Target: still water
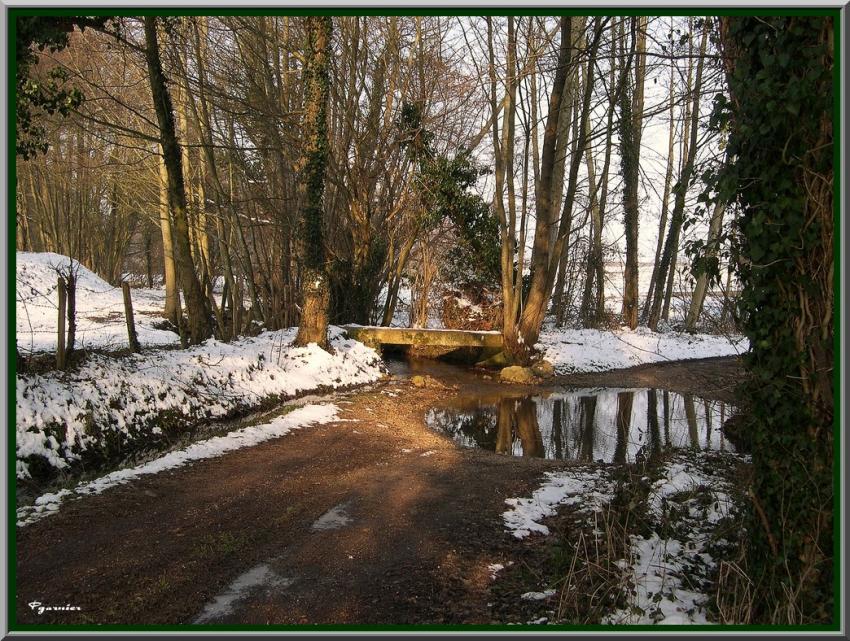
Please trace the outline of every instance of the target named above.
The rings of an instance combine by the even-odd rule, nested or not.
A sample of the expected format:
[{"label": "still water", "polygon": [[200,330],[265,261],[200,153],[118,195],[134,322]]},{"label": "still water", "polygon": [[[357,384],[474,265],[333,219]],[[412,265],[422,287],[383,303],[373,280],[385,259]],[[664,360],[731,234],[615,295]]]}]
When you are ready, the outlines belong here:
[{"label": "still water", "polygon": [[626,463],[657,455],[666,449],[687,448],[734,451],[734,447],[724,438],[721,426],[735,411],[729,404],[663,390],[598,388],[559,392],[543,396],[483,396],[460,399],[451,405],[430,410],[425,420],[430,427],[448,434],[461,446],[487,449],[501,454],[581,462]]}]

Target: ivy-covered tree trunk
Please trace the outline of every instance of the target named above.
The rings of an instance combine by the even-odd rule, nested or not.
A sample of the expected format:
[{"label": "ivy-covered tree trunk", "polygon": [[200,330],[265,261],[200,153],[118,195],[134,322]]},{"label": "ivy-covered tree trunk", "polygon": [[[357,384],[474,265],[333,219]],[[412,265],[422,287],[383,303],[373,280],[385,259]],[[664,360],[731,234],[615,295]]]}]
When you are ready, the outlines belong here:
[{"label": "ivy-covered tree trunk", "polygon": [[303,208],[301,218],[301,236],[303,265],[301,275],[302,310],[298,333],[295,341],[296,345],[318,344],[321,348],[327,348],[327,333],[330,293],[330,286],[325,257],[323,233],[323,202],[328,151],[327,108],[329,89],[330,46],[332,35],[332,19],[328,16],[307,16],[306,20],[307,36],[304,66],[304,82],[305,88],[303,129],[305,137],[300,188],[303,192]]},{"label": "ivy-covered tree trunk", "polygon": [[173,105],[162,68],[155,16],[148,16],[144,18],[145,53],[151,90],[159,128],[160,141],[167,180],[167,196],[171,217],[174,255],[177,277],[185,297],[190,342],[197,345],[212,335],[209,308],[194,267],[190,246],[187,206],[180,147],[176,137]]},{"label": "ivy-covered tree trunk", "polygon": [[751,375],[743,390],[753,447],[753,521],[750,528],[749,572],[759,588],[757,618],[778,623],[835,622],[833,585],[834,497],[833,348],[834,344],[833,163],[833,95],[837,80],[833,68],[834,44],[832,17],[734,17],[721,20],[721,34],[731,99],[719,126],[730,125],[729,166],[721,173],[720,196],[737,197],[741,263],[738,274],[743,286],[740,304],[751,349],[744,359]]}]

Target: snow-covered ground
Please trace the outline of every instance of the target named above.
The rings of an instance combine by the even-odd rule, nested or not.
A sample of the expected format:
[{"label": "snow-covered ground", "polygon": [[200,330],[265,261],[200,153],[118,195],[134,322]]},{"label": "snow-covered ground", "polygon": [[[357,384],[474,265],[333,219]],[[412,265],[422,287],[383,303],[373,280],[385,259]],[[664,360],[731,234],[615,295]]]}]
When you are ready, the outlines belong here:
[{"label": "snow-covered ground", "polygon": [[[740,455],[726,453],[680,452],[672,455],[657,471],[640,517],[645,520],[650,532],[647,536],[631,534],[629,557],[616,561],[624,576],[620,586],[627,606],[608,613],[601,622],[607,624],[706,624],[711,581],[720,560],[714,555],[730,553],[731,545],[722,535],[722,525],[740,509],[734,502],[731,481],[718,470],[724,466],[717,461],[743,460]],[[602,536],[595,513],[604,511],[614,499],[617,485],[611,474],[611,468],[583,466],[547,473],[542,484],[530,497],[506,499],[508,510],[502,515],[507,532],[520,539],[536,534],[549,535],[549,528],[541,521],[556,514],[560,506],[569,506],[585,518],[585,524],[591,536]]]},{"label": "snow-covered ground", "polygon": [[94,480],[81,483],[72,489],[65,489],[39,496],[31,506],[22,506],[17,509],[17,526],[27,525],[57,512],[62,502],[84,496],[99,494],[112,487],[123,484],[143,476],[181,467],[195,461],[221,456],[231,451],[256,445],[268,440],[282,437],[293,430],[317,424],[331,422],[338,419],[338,408],[333,404],[317,405],[313,404],[298,408],[289,413],[275,418],[267,423],[233,431],[225,435],[197,442],[184,449],[171,452],[144,464],[130,468],[120,469]]},{"label": "snow-covered ground", "polygon": [[330,333],[333,355],[312,344],[301,348],[290,347],[296,330],[281,330],[224,344],[213,339],[186,350],[152,349],[122,359],[94,354],[75,370],[16,377],[16,418],[17,476],[28,477],[28,456],[42,457],[51,466],[62,469],[87,454],[97,454],[102,448],[121,449],[141,439],[155,441],[164,429],[178,430],[203,420],[220,418],[239,410],[248,410],[273,397],[288,397],[313,390],[345,387],[375,381],[383,375],[379,354],[359,342],[344,338],[343,331],[332,326]]},{"label": "snow-covered ground", "polygon": [[[634,589],[628,592],[628,606],[609,614],[602,623],[621,624],[705,624],[710,622],[706,617],[706,607],[709,597],[704,591],[718,562],[710,553],[709,544],[723,545],[724,541],[712,541],[717,524],[729,517],[736,508],[731,497],[729,482],[716,472],[716,468],[704,459],[676,457],[664,466],[660,478],[653,484],[647,503],[647,516],[654,528],[649,536],[631,535],[631,557],[621,562]],[[667,513],[675,507],[677,515],[676,536],[663,537],[659,535]]]},{"label": "snow-covered ground", "polygon": [[[71,267],[71,259],[61,254],[16,252],[16,333],[18,349],[25,353],[55,351],[57,339],[58,307],[57,279],[60,274],[67,275]],[[73,269],[77,276],[76,295],[76,347],[81,348],[118,349],[127,347],[128,343],[122,291],[120,287],[114,287],[74,260]],[[173,345],[179,343],[179,337],[173,332],[154,328],[154,324],[162,321],[161,315],[164,305],[165,289],[133,288],[132,293],[136,330],[141,346]]]},{"label": "snow-covered ground", "polygon": [[589,329],[547,329],[542,332],[537,347],[545,359],[552,363],[558,373],[598,372],[660,362],[737,355],[748,350],[748,341],[742,336],[723,336],[668,332],[654,332],[643,326],[633,330],[626,328],[614,331]]}]

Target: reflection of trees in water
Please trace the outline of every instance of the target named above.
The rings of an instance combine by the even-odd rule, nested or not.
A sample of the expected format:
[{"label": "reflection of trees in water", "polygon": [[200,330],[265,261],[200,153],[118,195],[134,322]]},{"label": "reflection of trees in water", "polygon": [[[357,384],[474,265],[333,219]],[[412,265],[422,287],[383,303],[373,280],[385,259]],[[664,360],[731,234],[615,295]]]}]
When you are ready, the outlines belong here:
[{"label": "reflection of trees in water", "polygon": [[495,444],[495,452],[503,454],[510,454],[512,451],[514,416],[514,401],[509,399],[501,399],[498,406],[497,431],[498,432]]},{"label": "reflection of trees in water", "polygon": [[649,455],[652,460],[657,459],[660,455],[663,448],[658,417],[658,398],[656,389],[649,389],[647,392],[647,418],[649,437]]},{"label": "reflection of trees in water", "polygon": [[596,396],[584,396],[580,398],[581,412],[581,418],[580,427],[581,431],[580,452],[579,460],[587,462],[593,462],[593,449],[595,434],[595,419],[597,399]]},{"label": "reflection of trees in water", "polygon": [[613,462],[618,463],[625,463],[627,456],[629,436],[631,425],[631,418],[634,396],[634,392],[626,391],[617,394],[616,435],[616,442]]},{"label": "reflection of trees in water", "polygon": [[517,403],[516,414],[516,422],[517,434],[521,443],[523,456],[530,457],[543,457],[545,453],[542,436],[539,427],[536,402],[530,398],[524,398]]},{"label": "reflection of trees in water", "polygon": [[[728,449],[721,431],[716,438],[710,432],[721,427],[728,413],[723,403],[701,399],[692,395],[681,395],[661,390],[647,389],[643,390],[605,391],[581,395],[572,392],[559,398],[543,399],[536,397],[502,398],[493,405],[467,410],[436,411],[435,417],[440,428],[467,446],[475,446],[502,454],[591,462],[597,460],[623,464],[632,457],[657,459],[665,450],[678,447]],[[646,401],[646,414],[640,403]]]},{"label": "reflection of trees in water", "polygon": [[561,460],[567,457],[564,454],[564,438],[563,434],[564,430],[564,421],[563,414],[568,414],[568,408],[564,408],[564,401],[556,399],[553,404],[551,439],[554,449],[554,459]]},{"label": "reflection of trees in water", "polygon": [[496,423],[496,436],[493,450],[499,453],[507,454],[512,452],[512,445],[515,439],[520,441],[523,456],[532,457],[545,457],[545,451],[542,435],[539,428],[537,412],[537,404],[533,398],[523,398],[518,400],[508,399],[503,399],[499,401]]},{"label": "reflection of trees in water", "polygon": [[690,447],[694,449],[700,449],[699,437],[697,425],[695,405],[693,395],[689,394],[684,394],[684,404],[690,442]]},{"label": "reflection of trees in water", "polygon": [[496,445],[497,436],[495,428],[495,408],[480,408],[467,413],[451,412],[446,412],[446,419],[441,426],[452,437],[462,435],[473,441],[475,445],[483,449],[493,450]]}]

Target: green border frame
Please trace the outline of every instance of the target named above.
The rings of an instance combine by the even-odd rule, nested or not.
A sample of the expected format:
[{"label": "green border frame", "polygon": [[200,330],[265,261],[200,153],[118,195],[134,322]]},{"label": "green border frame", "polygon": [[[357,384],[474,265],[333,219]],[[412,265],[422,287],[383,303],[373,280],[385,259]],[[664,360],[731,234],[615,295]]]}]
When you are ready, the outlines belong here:
[{"label": "green border frame", "polygon": [[[834,88],[833,121],[834,167],[839,180],[834,181],[834,221],[838,234],[834,238],[834,262],[840,267],[834,270],[834,363],[838,363],[833,372],[834,409],[834,548],[834,623],[830,625],[636,625],[614,626],[600,624],[579,626],[551,625],[545,627],[528,625],[295,625],[273,624],[264,626],[250,625],[108,625],[16,624],[16,525],[8,530],[7,612],[9,632],[101,632],[194,632],[269,632],[307,633],[312,632],[529,632],[559,634],[566,632],[591,632],[612,634],[649,631],[661,635],[707,632],[836,632],[841,630],[841,574],[842,568],[840,528],[842,523],[841,462],[841,327],[840,323],[841,287],[841,141],[841,40],[842,16],[840,8],[720,8],[708,11],[704,8],[620,8],[582,9],[529,7],[514,11],[461,6],[450,8],[271,8],[238,9],[229,7],[211,9],[190,7],[184,8],[62,8],[6,7],[8,36],[7,48],[8,162],[8,286],[16,269],[16,167],[14,106],[16,97],[13,70],[16,66],[16,18],[22,16],[65,16],[82,14],[96,16],[249,16],[253,15],[282,16],[326,15],[337,16],[489,16],[523,15],[652,16],[821,16],[834,18]],[[16,393],[17,359],[13,287],[9,288],[8,304],[8,416],[15,417],[15,408],[11,402]],[[8,479],[9,526],[16,523],[15,433],[9,428],[7,438],[9,473]]]}]

